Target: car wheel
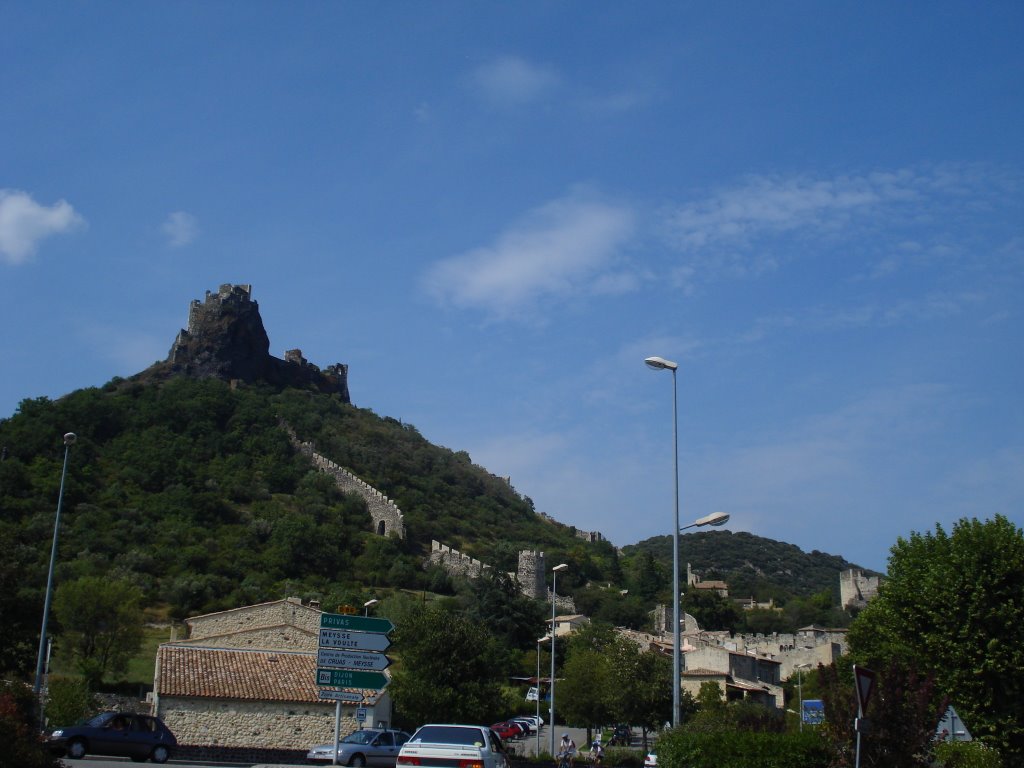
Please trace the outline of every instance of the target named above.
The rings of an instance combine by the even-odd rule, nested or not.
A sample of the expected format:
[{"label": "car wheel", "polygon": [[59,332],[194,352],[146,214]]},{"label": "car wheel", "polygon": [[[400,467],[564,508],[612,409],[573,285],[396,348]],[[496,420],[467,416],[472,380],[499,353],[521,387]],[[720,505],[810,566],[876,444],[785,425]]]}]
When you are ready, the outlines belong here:
[{"label": "car wheel", "polygon": [[363,768],[366,764],[366,760],[364,755],[360,754],[355,754],[350,760],[348,764],[350,766],[353,768]]},{"label": "car wheel", "polygon": [[151,758],[154,763],[162,764],[168,761],[170,754],[168,748],[162,745],[158,745],[153,748],[151,755]]},{"label": "car wheel", "polygon": [[72,759],[80,759],[86,755],[86,744],[84,740],[80,739],[74,739],[68,744],[67,751],[67,756]]}]

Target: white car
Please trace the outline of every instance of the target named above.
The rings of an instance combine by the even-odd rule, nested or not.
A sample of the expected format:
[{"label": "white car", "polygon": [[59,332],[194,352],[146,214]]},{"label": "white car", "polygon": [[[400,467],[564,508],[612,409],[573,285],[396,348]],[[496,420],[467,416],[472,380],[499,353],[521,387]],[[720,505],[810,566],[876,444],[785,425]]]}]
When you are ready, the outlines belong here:
[{"label": "white car", "polygon": [[[400,748],[410,737],[408,733],[389,729],[363,729],[352,733],[341,739],[337,745],[337,761],[339,765],[351,766],[355,768],[362,768],[366,766],[382,768],[394,768]],[[306,755],[308,761],[332,763],[334,758],[332,744],[324,744],[313,747]]]},{"label": "white car", "polygon": [[647,754],[645,758],[644,764],[644,768],[657,768],[657,757],[656,750],[652,748]]}]

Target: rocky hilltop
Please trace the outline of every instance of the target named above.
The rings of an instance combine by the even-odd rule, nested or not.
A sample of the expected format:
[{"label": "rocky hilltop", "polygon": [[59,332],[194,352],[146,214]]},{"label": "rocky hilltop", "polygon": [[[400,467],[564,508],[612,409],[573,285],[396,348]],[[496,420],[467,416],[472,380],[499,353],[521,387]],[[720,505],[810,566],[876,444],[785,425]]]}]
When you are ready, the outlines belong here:
[{"label": "rocky hilltop", "polygon": [[160,380],[178,376],[198,378],[212,378],[249,383],[263,382],[279,387],[309,388],[320,392],[339,395],[344,402],[350,403],[347,379],[347,365],[337,363],[322,370],[305,359],[299,349],[288,350],[283,360],[269,354],[269,340],[256,302],[251,298],[251,285],[222,284],[216,293],[207,290],[204,301],[193,300],[189,306],[188,327],[180,330],[165,361],[157,363],[139,375],[142,380]]}]

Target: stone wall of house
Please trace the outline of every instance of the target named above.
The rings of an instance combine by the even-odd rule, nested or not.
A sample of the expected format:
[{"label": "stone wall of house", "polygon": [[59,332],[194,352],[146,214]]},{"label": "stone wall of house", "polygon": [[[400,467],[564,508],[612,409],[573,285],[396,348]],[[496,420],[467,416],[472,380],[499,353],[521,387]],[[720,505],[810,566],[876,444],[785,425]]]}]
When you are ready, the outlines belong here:
[{"label": "stone wall of house", "polygon": [[[162,696],[159,701],[157,716],[161,717],[182,745],[258,749],[308,749],[315,744],[330,743],[334,733],[335,707],[334,702],[308,703],[265,702]],[[355,718],[355,706],[342,707],[341,735],[357,730],[359,725]]]},{"label": "stone wall of house", "polygon": [[274,628],[284,625],[291,625],[315,633],[319,633],[320,611],[303,605],[299,597],[292,597],[285,600],[244,607],[187,619],[190,640],[197,640],[208,637],[225,635],[260,628]]},{"label": "stone wall of house", "polygon": [[177,645],[204,646],[212,646],[220,648],[250,650],[317,651],[319,635],[291,626],[283,625],[274,627],[256,627],[248,630],[236,631],[226,635],[206,636],[177,641]]}]

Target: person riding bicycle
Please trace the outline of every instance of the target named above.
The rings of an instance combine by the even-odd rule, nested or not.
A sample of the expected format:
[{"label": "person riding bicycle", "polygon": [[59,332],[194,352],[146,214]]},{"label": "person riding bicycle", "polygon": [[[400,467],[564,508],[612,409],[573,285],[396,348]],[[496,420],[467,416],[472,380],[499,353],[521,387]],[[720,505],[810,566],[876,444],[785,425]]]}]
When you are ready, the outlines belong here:
[{"label": "person riding bicycle", "polygon": [[598,738],[592,743],[590,752],[588,756],[589,761],[593,766],[598,767],[602,765],[604,750],[600,738]]},{"label": "person riding bicycle", "polygon": [[577,751],[577,746],[568,733],[563,733],[561,739],[559,746],[559,751],[557,756],[559,759],[558,766],[568,766],[568,768],[572,768]]}]

